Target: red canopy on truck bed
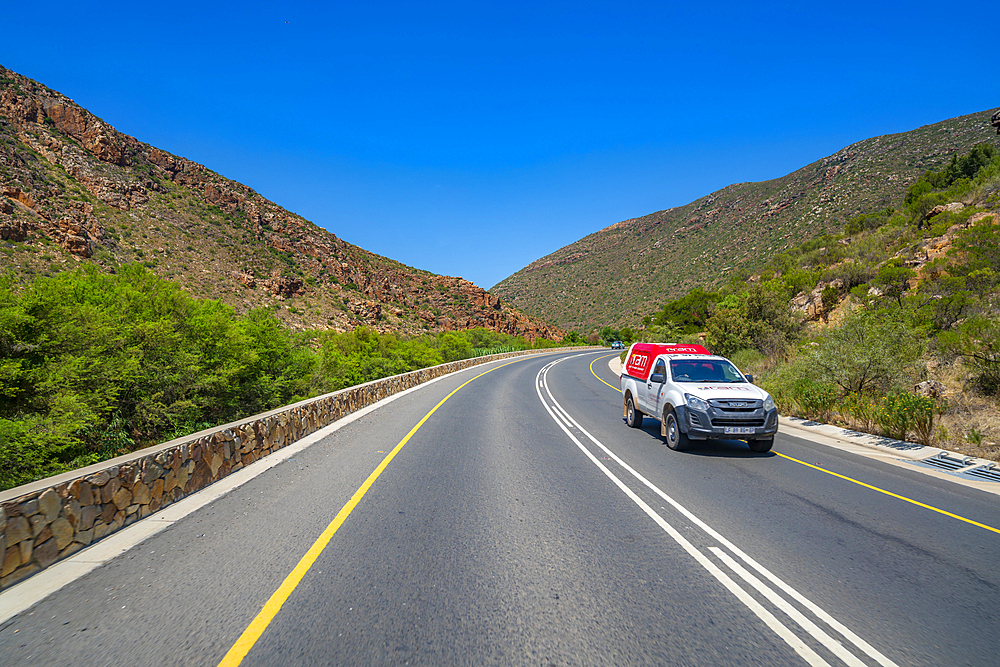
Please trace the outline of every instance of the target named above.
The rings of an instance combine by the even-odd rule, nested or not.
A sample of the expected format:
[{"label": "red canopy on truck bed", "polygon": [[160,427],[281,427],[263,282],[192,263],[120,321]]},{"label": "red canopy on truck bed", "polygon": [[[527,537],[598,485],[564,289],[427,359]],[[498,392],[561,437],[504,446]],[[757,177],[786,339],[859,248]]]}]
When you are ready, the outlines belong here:
[{"label": "red canopy on truck bed", "polygon": [[689,344],[670,344],[634,343],[630,348],[626,358],[625,369],[626,374],[643,380],[647,380],[651,370],[653,358],[662,354],[690,354],[711,355],[709,351],[701,345]]}]

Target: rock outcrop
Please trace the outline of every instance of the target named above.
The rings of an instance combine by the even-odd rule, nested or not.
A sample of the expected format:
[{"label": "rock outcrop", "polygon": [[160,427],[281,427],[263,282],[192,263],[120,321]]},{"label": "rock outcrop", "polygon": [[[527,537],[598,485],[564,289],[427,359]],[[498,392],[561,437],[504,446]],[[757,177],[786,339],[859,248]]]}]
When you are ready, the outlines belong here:
[{"label": "rock outcrop", "polygon": [[824,290],[829,286],[835,288],[838,293],[838,303],[839,301],[839,294],[843,292],[844,286],[843,280],[836,279],[828,283],[820,281],[816,287],[809,292],[802,292],[795,296],[790,302],[791,308],[794,312],[801,313],[806,321],[812,321],[817,320],[828,314],[823,302],[822,295]]},{"label": "rock outcrop", "polygon": [[[242,184],[226,179],[200,164],[155,148],[124,134],[60,94],[0,66],[0,241],[35,245],[35,256],[52,255],[36,249],[50,241],[76,259],[96,261],[109,271],[121,262],[142,262],[156,272],[179,282],[196,295],[221,299],[241,310],[262,306],[274,307],[282,318],[295,327],[347,329],[366,324],[383,331],[411,333],[480,327],[529,338],[561,339],[563,330],[528,316],[466,280],[419,271],[356,247],[272,202]],[[50,267],[26,256],[27,264],[36,272]]]}]

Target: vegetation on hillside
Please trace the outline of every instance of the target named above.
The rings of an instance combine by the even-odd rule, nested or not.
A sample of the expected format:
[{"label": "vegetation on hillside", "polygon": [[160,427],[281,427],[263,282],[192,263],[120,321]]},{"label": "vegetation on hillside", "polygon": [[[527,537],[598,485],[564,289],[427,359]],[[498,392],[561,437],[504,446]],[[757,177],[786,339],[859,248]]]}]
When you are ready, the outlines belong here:
[{"label": "vegetation on hillside", "polygon": [[[271,309],[259,308],[242,315],[220,301],[196,299],[175,283],[156,276],[142,265],[132,264],[108,275],[92,265],[37,278],[19,288],[11,274],[0,278],[0,488],[8,488],[251,415],[345,387],[454,360],[496,352],[532,348],[528,341],[481,328],[406,338],[361,327],[348,332],[293,332],[277,319]],[[536,347],[552,347],[559,343],[537,339]]]},{"label": "vegetation on hillside", "polygon": [[200,164],[158,149],[122,133],[62,95],[0,66],[0,264],[20,282],[60,272],[79,263],[91,263],[112,274],[125,264],[140,263],[160,277],[174,280],[199,298],[215,298],[245,314],[254,308],[271,307],[274,316],[296,329],[347,330],[366,324],[384,333],[392,331],[412,335],[481,327],[527,337],[562,338],[564,331],[524,315],[468,281],[410,267],[352,245],[307,220],[276,205],[248,186],[229,180]]},{"label": "vegetation on hillside", "polygon": [[[974,145],[986,141],[1000,147],[991,123],[992,110],[954,118],[906,132],[863,140],[787,175],[769,181],[733,184],[688,204],[613,224],[534,262],[492,287],[490,291],[525,311],[582,334],[598,331],[602,325],[638,327],[641,319],[668,299],[676,299],[695,289],[720,291],[734,275],[758,271],[775,254],[789,252],[815,236],[840,233],[848,222],[863,212],[875,215],[889,206],[899,207],[910,188],[927,169],[945,170],[956,155],[968,153]],[[940,184],[930,184],[940,192]]]},{"label": "vegetation on hillside", "polygon": [[[1000,199],[1000,151],[984,142],[938,169],[922,173],[897,204],[851,217],[840,234],[827,234],[773,256],[757,275],[739,274],[717,291],[694,290],[644,318],[643,338],[651,340],[703,341],[712,351],[728,356],[758,377],[775,398],[783,412],[823,420],[835,419],[862,429],[896,437],[950,445],[993,458],[1000,456],[996,403],[1000,388]],[[952,397],[946,401],[933,385],[921,395],[913,390],[922,381],[940,382]],[[987,411],[974,411],[977,405],[990,406]]]}]

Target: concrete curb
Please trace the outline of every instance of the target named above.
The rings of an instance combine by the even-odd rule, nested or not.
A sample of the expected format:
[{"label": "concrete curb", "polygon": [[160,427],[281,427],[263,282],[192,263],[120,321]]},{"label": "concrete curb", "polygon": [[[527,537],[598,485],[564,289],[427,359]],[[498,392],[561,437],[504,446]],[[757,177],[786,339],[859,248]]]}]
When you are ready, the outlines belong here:
[{"label": "concrete curb", "polygon": [[622,372],[622,363],[618,355],[611,357],[608,363],[610,370],[614,373],[620,377]]},{"label": "concrete curb", "polygon": [[1000,483],[992,481],[964,477],[957,474],[918,463],[923,460],[944,455],[952,459],[966,462],[967,467],[987,466],[996,463],[989,460],[973,457],[935,447],[928,447],[915,443],[906,442],[794,417],[779,417],[780,432],[790,435],[804,437],[812,442],[888,463],[910,471],[932,476],[940,480],[950,482],[1000,496]]},{"label": "concrete curb", "polygon": [[[822,435],[846,443],[860,445],[890,454],[896,457],[911,460],[921,460],[945,451],[938,448],[928,447],[915,443],[900,441],[885,437],[851,430],[836,426],[795,417],[780,416],[779,424],[799,430]],[[956,457],[967,458],[957,454],[951,453]],[[990,463],[983,459],[981,463]]]}]

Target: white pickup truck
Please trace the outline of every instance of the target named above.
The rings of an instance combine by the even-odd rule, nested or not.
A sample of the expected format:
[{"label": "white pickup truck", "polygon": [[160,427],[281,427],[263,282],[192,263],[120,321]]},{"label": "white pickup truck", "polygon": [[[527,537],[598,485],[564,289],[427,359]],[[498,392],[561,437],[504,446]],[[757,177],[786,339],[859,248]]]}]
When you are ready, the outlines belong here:
[{"label": "white pickup truck", "polygon": [[746,439],[751,451],[762,453],[770,450],[778,427],[778,414],[773,400],[767,392],[752,384],[753,377],[742,374],[730,360],[712,354],[701,345],[675,345],[635,343],[628,350],[620,380],[624,403],[624,418],[629,427],[640,428],[644,415],[661,420],[661,434],[671,449],[682,450],[693,440],[722,439]]}]

